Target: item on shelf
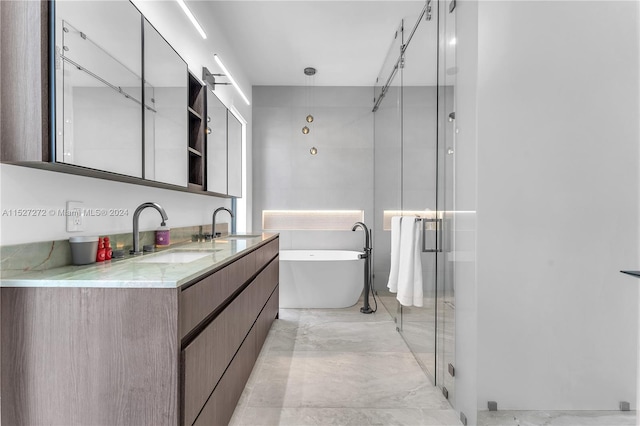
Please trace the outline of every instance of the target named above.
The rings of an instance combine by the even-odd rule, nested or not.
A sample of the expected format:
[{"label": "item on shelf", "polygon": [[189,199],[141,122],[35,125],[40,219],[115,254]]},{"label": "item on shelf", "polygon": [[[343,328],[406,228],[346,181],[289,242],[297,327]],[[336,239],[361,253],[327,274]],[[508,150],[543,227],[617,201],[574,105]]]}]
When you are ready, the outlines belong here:
[{"label": "item on shelf", "polygon": [[106,260],[106,252],[103,238],[101,236],[98,241],[98,246],[96,254],[96,262],[102,262]]},{"label": "item on shelf", "polygon": [[110,239],[107,235],[107,237],[104,237],[103,242],[104,240],[105,256],[105,260],[111,260],[113,256],[112,248],[110,244]]}]

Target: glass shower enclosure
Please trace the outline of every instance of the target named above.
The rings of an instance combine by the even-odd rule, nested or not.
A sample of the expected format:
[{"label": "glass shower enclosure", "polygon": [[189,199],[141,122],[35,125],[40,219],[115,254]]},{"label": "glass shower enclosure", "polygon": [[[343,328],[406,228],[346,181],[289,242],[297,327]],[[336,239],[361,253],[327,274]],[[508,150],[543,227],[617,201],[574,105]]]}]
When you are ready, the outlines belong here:
[{"label": "glass shower enclosure", "polygon": [[[451,252],[453,167],[454,107],[453,86],[447,76],[451,58],[455,57],[447,46],[446,28],[452,31],[451,16],[444,3],[428,1],[414,16],[406,17],[398,27],[374,88],[374,139],[375,213],[373,234],[375,243],[373,265],[374,285],[379,298],[394,318],[397,328],[418,362],[433,382],[454,405],[455,397],[455,296],[453,282],[453,265],[447,254]],[[411,216],[416,218],[422,230],[421,254],[423,290],[423,306],[403,306],[387,288],[390,267],[391,221],[392,216]]]}]

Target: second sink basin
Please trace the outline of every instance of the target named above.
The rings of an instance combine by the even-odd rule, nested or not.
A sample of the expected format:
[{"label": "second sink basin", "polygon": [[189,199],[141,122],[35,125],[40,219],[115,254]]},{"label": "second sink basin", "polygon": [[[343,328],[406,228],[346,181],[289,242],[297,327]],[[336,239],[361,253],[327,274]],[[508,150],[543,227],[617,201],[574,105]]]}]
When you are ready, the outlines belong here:
[{"label": "second sink basin", "polygon": [[174,251],[160,254],[143,256],[144,257],[136,261],[140,263],[188,263],[211,255],[213,251]]},{"label": "second sink basin", "polygon": [[230,234],[230,235],[219,237],[222,239],[244,239],[257,238],[262,236],[259,234]]}]

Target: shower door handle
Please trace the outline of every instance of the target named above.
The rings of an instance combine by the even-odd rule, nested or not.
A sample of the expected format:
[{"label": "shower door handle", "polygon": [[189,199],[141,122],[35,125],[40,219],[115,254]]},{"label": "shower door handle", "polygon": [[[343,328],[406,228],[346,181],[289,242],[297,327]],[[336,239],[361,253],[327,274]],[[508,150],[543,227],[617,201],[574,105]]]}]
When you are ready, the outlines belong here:
[{"label": "shower door handle", "polygon": [[[443,251],[442,249],[443,245],[442,240],[442,231],[443,219],[436,219],[422,218],[422,236],[423,244],[422,251],[429,253],[439,253]],[[434,223],[436,230],[431,230],[427,229],[427,223]],[[434,240],[432,245],[429,244],[428,240]],[[430,237],[433,235],[433,238]]]}]

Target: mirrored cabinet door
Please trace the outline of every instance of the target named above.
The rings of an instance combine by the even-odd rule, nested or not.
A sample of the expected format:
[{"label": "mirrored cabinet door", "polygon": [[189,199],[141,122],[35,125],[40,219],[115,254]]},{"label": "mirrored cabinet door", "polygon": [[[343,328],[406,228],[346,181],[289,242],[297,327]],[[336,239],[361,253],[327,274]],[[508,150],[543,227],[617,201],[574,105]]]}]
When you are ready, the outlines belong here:
[{"label": "mirrored cabinet door", "polygon": [[242,124],[230,111],[228,115],[228,189],[227,194],[234,197],[242,197]]},{"label": "mirrored cabinet door", "polygon": [[142,89],[141,14],[129,1],[94,1],[90,2],[59,0],[55,2],[56,30],[56,161],[136,177],[142,177]]},{"label": "mirrored cabinet door", "polygon": [[144,70],[145,88],[144,92],[145,104],[144,162],[145,179],[187,187],[188,171],[188,118],[186,105],[188,104],[187,65],[150,23],[145,18],[144,23]]},{"label": "mirrored cabinet door", "polygon": [[227,194],[227,116],[228,112],[225,106],[211,90],[207,88],[207,169],[207,190],[221,194]]}]

